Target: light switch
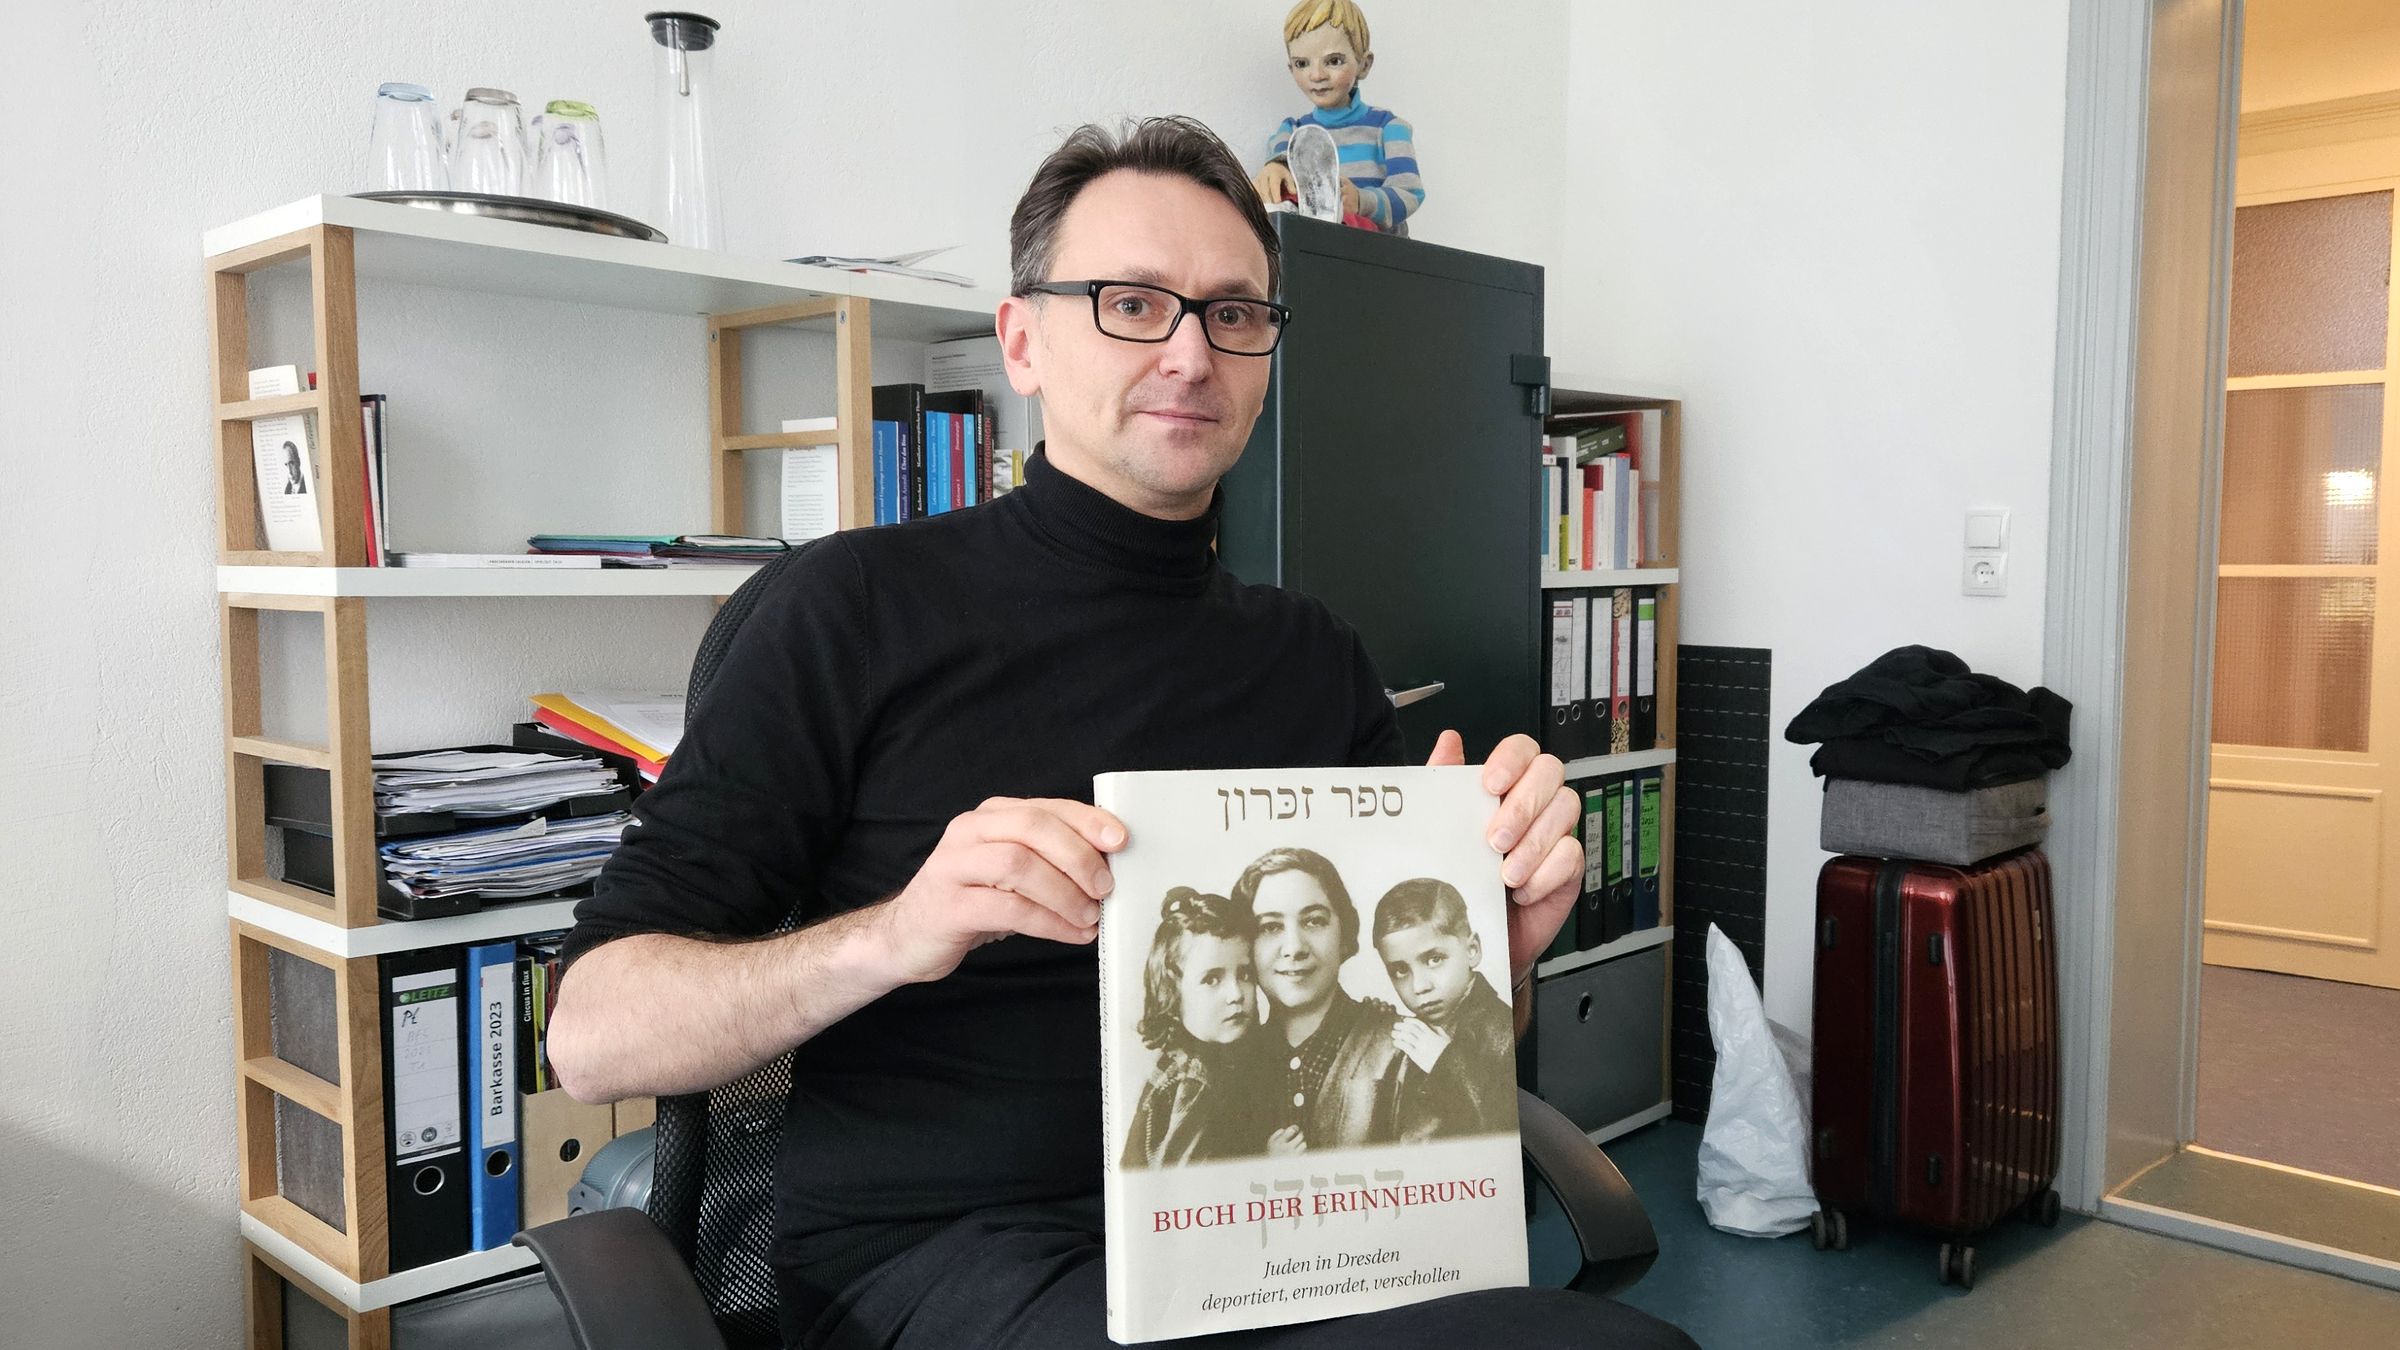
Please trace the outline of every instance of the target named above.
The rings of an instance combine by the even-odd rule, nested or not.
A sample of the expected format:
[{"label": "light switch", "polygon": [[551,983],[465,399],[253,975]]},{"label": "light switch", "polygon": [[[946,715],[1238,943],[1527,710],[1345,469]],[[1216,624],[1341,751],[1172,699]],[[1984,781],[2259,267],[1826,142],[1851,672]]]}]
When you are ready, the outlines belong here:
[{"label": "light switch", "polygon": [[2008,513],[2005,509],[1991,508],[1970,509],[1966,515],[1965,547],[1969,549],[1998,550],[2007,548],[2007,533]]}]

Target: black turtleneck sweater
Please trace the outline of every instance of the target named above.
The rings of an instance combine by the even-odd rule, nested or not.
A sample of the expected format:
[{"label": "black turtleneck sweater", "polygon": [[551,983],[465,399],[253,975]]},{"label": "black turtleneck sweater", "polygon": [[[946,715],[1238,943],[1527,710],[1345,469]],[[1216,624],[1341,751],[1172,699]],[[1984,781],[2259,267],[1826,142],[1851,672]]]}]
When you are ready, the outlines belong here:
[{"label": "black turtleneck sweater", "polygon": [[[578,916],[569,956],[629,932],[765,935],[794,913],[804,923],[892,897],[913,875],[952,819],[992,796],[1090,799],[1094,775],[1115,771],[1391,764],[1403,757],[1397,721],[1357,635],[1310,597],[1236,580],[1214,558],[1218,508],[1191,522],[1160,521],[1124,507],[1035,456],[1024,487],[976,509],[833,536],[785,569],[741,631],[670,762]],[[1018,936],[976,949],[948,979],[894,990],[797,1048],[778,1171],[775,1258],[789,1316],[952,1219],[981,1207],[1098,1193],[1102,1168],[1096,950]]]}]

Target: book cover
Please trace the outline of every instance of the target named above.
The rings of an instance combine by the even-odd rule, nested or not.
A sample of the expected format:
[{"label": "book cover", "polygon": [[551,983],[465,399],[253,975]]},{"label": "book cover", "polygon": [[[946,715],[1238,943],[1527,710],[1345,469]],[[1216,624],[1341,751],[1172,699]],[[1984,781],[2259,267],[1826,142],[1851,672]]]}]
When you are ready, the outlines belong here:
[{"label": "book cover", "polygon": [[1360,1313],[1478,1289],[1525,1285],[1527,1260],[1506,926],[1498,857],[1483,838],[1497,800],[1481,787],[1479,767],[1109,774],[1095,779],[1095,801],[1125,821],[1130,842],[1111,860],[1116,886],[1102,909],[1099,942],[1109,1336],[1127,1344]]},{"label": "book cover", "polygon": [[[314,429],[307,413],[293,412],[250,420],[254,473],[265,549],[280,552],[318,552],[324,548],[317,492]],[[297,367],[281,366],[248,371],[248,397],[256,399],[301,393]]]},{"label": "book cover", "polygon": [[870,397],[872,420],[897,423],[898,504],[900,521],[919,519],[926,515],[924,446],[925,424],[924,407],[925,387],[920,384],[874,385]]}]

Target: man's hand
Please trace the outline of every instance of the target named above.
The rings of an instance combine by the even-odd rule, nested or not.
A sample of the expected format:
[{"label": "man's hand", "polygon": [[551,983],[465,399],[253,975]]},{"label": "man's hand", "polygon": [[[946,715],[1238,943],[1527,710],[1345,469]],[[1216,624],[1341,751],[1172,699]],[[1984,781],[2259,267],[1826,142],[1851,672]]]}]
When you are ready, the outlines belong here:
[{"label": "man's hand", "polygon": [[874,910],[895,977],[904,982],[928,982],[949,975],[973,948],[1016,933],[1069,944],[1094,941],[1100,902],[1114,886],[1105,854],[1123,847],[1127,837],[1124,824],[1105,810],[1072,800],[992,798],[951,822],[941,840],[903,891]]},{"label": "man's hand", "polygon": [[1391,1035],[1394,1043],[1420,1071],[1430,1073],[1442,1053],[1451,1044],[1451,1037],[1416,1018],[1403,1018],[1394,1025]]},{"label": "man's hand", "polygon": [[1296,185],[1286,163],[1279,160],[1265,165],[1254,177],[1252,182],[1263,203],[1268,206],[1297,197]]},{"label": "man's hand", "polygon": [[[1512,984],[1522,979],[1573,911],[1584,871],[1584,854],[1574,829],[1582,814],[1579,798],[1564,786],[1564,766],[1557,757],[1541,752],[1533,738],[1517,733],[1497,745],[1483,767],[1483,787],[1503,797],[1486,833],[1492,846],[1505,854],[1500,871],[1509,894],[1509,952]],[[1464,765],[1463,740],[1455,730],[1441,733],[1428,765]]]}]

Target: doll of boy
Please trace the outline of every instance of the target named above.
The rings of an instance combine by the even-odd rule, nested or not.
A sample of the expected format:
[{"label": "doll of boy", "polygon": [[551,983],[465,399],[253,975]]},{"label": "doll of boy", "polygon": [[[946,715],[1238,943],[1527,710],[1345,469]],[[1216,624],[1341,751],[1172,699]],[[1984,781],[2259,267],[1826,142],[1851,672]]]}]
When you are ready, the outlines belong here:
[{"label": "doll of boy", "polygon": [[1289,162],[1293,134],[1301,125],[1327,128],[1339,149],[1341,209],[1347,222],[1401,235],[1425,198],[1409,123],[1388,110],[1368,106],[1357,90],[1374,62],[1366,19],[1354,0],[1300,0],[1287,15],[1284,30],[1290,72],[1297,86],[1314,106],[1306,115],[1285,119],[1275,133],[1267,161],[1252,182],[1268,206],[1299,196]]},{"label": "doll of boy", "polygon": [[1476,969],[1482,958],[1481,944],[1470,927],[1463,897],[1452,885],[1434,878],[1416,878],[1394,885],[1378,903],[1373,928],[1376,950],[1410,1018],[1396,1024],[1391,1037],[1417,1071],[1402,1081],[1400,1103],[1402,1130],[1429,1124],[1434,1137],[1479,1135],[1507,1130],[1515,1123],[1515,1040],[1512,1008]]}]

